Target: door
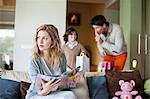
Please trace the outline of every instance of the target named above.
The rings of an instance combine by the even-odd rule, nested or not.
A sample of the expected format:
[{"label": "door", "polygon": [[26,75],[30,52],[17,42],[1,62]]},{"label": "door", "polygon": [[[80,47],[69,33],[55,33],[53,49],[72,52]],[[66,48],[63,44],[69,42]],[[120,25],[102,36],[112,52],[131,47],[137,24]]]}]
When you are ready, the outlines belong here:
[{"label": "door", "polygon": [[142,12],[143,10],[142,15],[142,22],[143,20],[142,26],[142,30],[143,32],[138,35],[138,55],[140,56],[140,60],[141,64],[140,62],[141,67],[140,70],[142,74],[142,78],[146,79],[150,78],[150,44],[149,46],[150,42],[150,0],[143,0],[143,4],[142,7],[143,5],[142,9],[143,8]]}]

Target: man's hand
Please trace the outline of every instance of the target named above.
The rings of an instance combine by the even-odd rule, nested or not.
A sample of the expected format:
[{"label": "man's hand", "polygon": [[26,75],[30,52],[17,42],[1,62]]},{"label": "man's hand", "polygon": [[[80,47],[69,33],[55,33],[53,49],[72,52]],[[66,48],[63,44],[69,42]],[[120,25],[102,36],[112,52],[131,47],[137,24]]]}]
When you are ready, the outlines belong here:
[{"label": "man's hand", "polygon": [[105,34],[100,34],[100,39],[103,41],[107,40],[105,39],[107,38],[103,35]]},{"label": "man's hand", "polygon": [[101,44],[103,42],[100,36],[100,34],[95,32],[95,42],[96,40],[97,44]]}]

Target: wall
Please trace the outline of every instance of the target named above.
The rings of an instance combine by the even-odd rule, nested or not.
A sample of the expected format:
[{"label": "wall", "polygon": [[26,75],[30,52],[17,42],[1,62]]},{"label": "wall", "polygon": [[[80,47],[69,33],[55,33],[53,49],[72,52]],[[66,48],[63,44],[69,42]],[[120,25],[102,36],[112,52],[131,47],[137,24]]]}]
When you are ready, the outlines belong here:
[{"label": "wall", "polygon": [[[141,33],[142,33],[142,0],[132,0],[131,3],[131,36],[130,45],[131,43],[130,48],[130,52],[131,50],[130,56],[131,62],[134,58],[135,59],[139,60],[138,62],[140,63],[140,59],[141,61],[140,57],[142,56],[138,55],[138,34]],[[136,67],[140,70],[142,69],[141,66],[143,65],[139,66],[138,64],[138,67]],[[130,68],[132,68],[131,66]]]},{"label": "wall", "polygon": [[131,40],[130,42],[131,30],[131,5],[130,0],[120,0],[120,24],[123,28],[124,32],[124,34],[127,44],[127,48],[128,56],[126,62],[125,69],[129,69],[130,67],[130,44]]},{"label": "wall", "polygon": [[35,31],[37,27],[43,24],[51,24],[55,25],[58,29],[60,33],[61,39],[62,41],[62,36],[65,31],[66,25],[66,2],[67,4],[66,0],[16,0],[16,5],[15,24],[15,33],[14,52],[14,70],[25,71],[27,70],[28,62],[29,59],[31,55],[31,50],[33,47],[34,43],[34,39]]},{"label": "wall", "polygon": [[[142,10],[141,12],[142,8],[142,0],[120,0],[120,23],[123,27],[125,36],[127,42],[128,52],[128,56],[126,64],[125,69],[133,69],[132,66],[132,60],[135,59],[138,61],[137,69],[139,69],[142,74],[143,65],[140,61],[144,59],[145,58],[140,56],[142,55],[138,55],[138,34],[142,32]],[[141,59],[142,57],[143,59]]]},{"label": "wall", "polygon": [[80,25],[81,26],[71,26],[67,25],[68,29],[70,27],[75,27],[73,28],[77,29],[79,36],[79,43],[80,41],[91,54],[91,60],[90,58],[92,66],[96,66],[98,64],[99,58],[97,57],[100,57],[97,49],[96,44],[94,37],[94,32],[90,24],[90,22],[93,16],[100,14],[103,14],[104,12],[104,5],[102,4],[96,4],[82,3],[68,2],[68,11],[66,12],[71,13],[79,13],[80,15],[81,20]]},{"label": "wall", "polygon": [[119,24],[119,10],[115,9],[109,9],[111,8],[105,10],[105,16],[108,21],[109,22]]}]

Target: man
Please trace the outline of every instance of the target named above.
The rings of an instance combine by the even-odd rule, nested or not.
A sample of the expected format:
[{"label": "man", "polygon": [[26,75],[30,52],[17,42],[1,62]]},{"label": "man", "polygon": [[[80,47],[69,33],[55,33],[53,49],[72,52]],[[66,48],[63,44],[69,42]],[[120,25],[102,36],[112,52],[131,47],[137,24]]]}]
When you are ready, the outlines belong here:
[{"label": "man", "polygon": [[95,39],[97,43],[97,46],[101,55],[102,56],[104,57],[104,61],[108,61],[112,63],[110,64],[113,64],[114,68],[116,71],[123,70],[124,66],[127,56],[127,47],[125,43],[124,37],[122,29],[119,25],[110,23],[108,22],[107,21],[103,15],[96,15],[98,16],[94,16],[91,21],[91,24],[94,30],[95,34]]}]

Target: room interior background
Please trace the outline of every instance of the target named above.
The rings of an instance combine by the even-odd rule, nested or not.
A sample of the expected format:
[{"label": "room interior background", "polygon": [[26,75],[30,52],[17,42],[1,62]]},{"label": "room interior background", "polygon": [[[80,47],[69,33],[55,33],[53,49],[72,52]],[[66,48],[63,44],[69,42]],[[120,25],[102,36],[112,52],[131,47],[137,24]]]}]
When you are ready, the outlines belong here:
[{"label": "room interior background", "polygon": [[[136,69],[140,70],[143,78],[150,78],[150,66],[149,62],[150,58],[149,52],[150,48],[149,44],[150,32],[150,2],[149,0],[85,0],[70,0],[37,0],[39,1],[33,0],[0,0],[0,29],[14,29],[15,33],[14,39],[13,54],[13,60],[14,70],[26,71],[27,69],[28,60],[31,55],[31,50],[33,46],[33,39],[35,32],[36,27],[42,24],[47,23],[52,23],[58,27],[61,37],[65,32],[66,28],[71,27],[76,28],[79,33],[79,40],[91,54],[91,71],[96,71],[97,65],[99,61],[100,57],[97,50],[95,43],[93,31],[90,25],[90,20],[94,15],[101,14],[105,15],[109,22],[118,23],[123,27],[126,41],[128,48],[128,57],[126,62],[125,69]],[[67,19],[69,13],[76,13],[80,15],[80,25],[76,26],[77,25],[68,25],[68,17]],[[135,68],[132,67],[132,61],[137,59],[137,67]],[[64,44],[62,37],[61,39]],[[50,7],[49,5],[53,3]]]}]

